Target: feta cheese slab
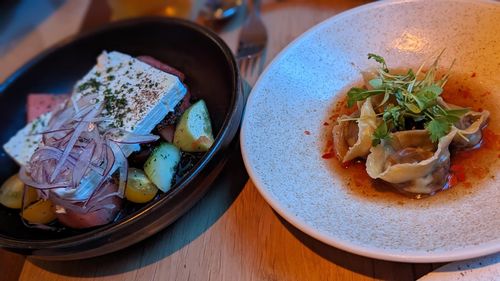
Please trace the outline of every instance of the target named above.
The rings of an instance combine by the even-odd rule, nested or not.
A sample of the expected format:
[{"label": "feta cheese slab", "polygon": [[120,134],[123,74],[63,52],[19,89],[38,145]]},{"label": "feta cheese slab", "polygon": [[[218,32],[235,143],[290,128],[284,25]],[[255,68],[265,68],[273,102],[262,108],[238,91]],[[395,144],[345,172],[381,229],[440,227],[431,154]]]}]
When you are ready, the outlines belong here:
[{"label": "feta cheese slab", "polygon": [[43,114],[31,122],[19,131],[6,143],[3,147],[6,152],[17,164],[21,166],[26,164],[30,159],[33,154],[38,147],[42,139],[42,135],[40,133],[44,131],[53,113],[49,112],[44,114]]},{"label": "feta cheese slab", "polygon": [[162,71],[127,55],[118,52],[102,53],[98,58],[98,63],[85,77],[76,84],[72,100],[76,101],[97,91],[100,99],[104,101],[104,114],[112,118],[108,126],[121,128],[127,131],[139,134],[147,134],[182,100],[187,90],[180,80],[175,76]]},{"label": "feta cheese slab", "polygon": [[[136,134],[149,134],[154,128],[169,112],[174,111],[175,107],[185,96],[187,89],[177,77],[157,69],[128,55],[114,51],[109,53],[104,52],[98,57],[96,65],[80,80],[76,83],[71,96],[73,104],[88,96],[95,98],[95,102],[103,102],[104,107],[102,114],[107,120],[98,124],[99,130],[104,131],[110,128],[120,128]],[[52,113],[47,113],[25,126],[3,146],[6,152],[20,165],[25,165],[41,142],[41,135],[32,133],[45,131]],[[126,157],[139,148],[137,145],[120,145]],[[88,179],[89,184],[93,179]],[[79,185],[84,185],[84,181]]]}]

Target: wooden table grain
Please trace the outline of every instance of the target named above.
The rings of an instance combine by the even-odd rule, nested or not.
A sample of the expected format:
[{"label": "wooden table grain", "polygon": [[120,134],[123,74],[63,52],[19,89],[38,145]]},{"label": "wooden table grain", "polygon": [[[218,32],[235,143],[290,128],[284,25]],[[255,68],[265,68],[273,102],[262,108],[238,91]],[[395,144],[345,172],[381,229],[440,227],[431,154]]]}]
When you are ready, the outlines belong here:
[{"label": "wooden table grain", "polygon": [[[238,149],[232,154],[229,164],[232,172],[225,170],[205,197],[180,219],[163,231],[142,242],[120,251],[100,257],[78,261],[42,261],[13,254],[0,249],[0,279],[5,281],[18,280],[44,280],[57,281],[62,280],[175,280],[415,280],[437,267],[437,264],[416,264],[389,262],[362,257],[330,247],[303,234],[278,216],[263,199],[246,175]],[[82,25],[93,25],[92,17],[102,16],[99,0],[91,1],[68,0],[55,8],[52,14],[15,38],[15,42],[0,47],[0,82],[11,73],[39,52],[66,37],[77,33]],[[270,62],[283,48],[299,35],[317,23],[350,8],[369,2],[361,0],[328,0],[278,1],[263,1],[262,15],[269,32],[269,43],[266,55],[266,64]],[[237,44],[238,26],[217,30],[221,36],[234,51]],[[46,1],[52,3],[59,1]]]}]

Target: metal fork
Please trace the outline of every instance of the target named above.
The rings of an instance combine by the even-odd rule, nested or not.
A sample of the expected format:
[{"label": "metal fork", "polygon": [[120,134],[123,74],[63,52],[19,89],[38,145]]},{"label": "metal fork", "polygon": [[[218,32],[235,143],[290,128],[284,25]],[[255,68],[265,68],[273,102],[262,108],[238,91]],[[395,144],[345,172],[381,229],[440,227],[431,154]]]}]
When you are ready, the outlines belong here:
[{"label": "metal fork", "polygon": [[266,28],[260,17],[260,8],[261,0],[253,0],[248,17],[245,22],[241,30],[239,40],[238,47],[236,55],[242,76],[248,79],[254,74],[255,69],[260,70],[256,73],[260,73],[263,67],[263,60],[262,60],[264,51],[267,44],[267,33]]}]

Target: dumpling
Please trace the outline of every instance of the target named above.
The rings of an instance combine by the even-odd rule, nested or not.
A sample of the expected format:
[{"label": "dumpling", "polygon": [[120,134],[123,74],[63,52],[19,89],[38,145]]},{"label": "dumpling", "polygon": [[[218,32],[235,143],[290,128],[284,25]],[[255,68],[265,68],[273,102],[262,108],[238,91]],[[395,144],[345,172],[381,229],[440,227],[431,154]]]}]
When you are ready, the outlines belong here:
[{"label": "dumpling", "polygon": [[467,113],[456,123],[454,125],[458,130],[452,144],[456,147],[461,149],[465,149],[472,148],[476,146],[481,143],[482,139],[482,129],[487,125],[490,112],[485,110],[480,112],[470,111]]},{"label": "dumpling", "polygon": [[380,179],[391,184],[403,192],[418,194],[432,194],[445,186],[449,174],[450,160],[450,153],[448,148],[457,133],[457,129],[452,127],[451,131],[445,136],[441,138],[437,144],[432,143],[427,130],[420,130],[402,131],[391,134],[392,138],[388,141],[382,141],[382,143],[372,148],[366,162],[366,170],[370,177],[376,179]]},{"label": "dumpling", "polygon": [[[355,113],[350,116],[344,116],[340,117],[338,122],[333,129],[333,135],[334,147],[337,158],[342,162],[346,162],[354,159],[358,157],[365,157],[368,155],[372,142],[372,136],[377,126],[377,119],[370,98],[368,98],[362,105],[360,111]],[[342,119],[350,119],[356,118],[357,120],[342,121]]]},{"label": "dumpling", "polygon": [[[474,147],[481,143],[482,139],[482,129],[487,126],[490,113],[486,109],[480,112],[470,111],[463,115],[459,121],[454,124],[457,129],[457,133],[453,140],[452,145],[459,149],[469,149]],[[461,107],[452,104],[446,103],[443,99],[439,98],[438,103],[443,106],[447,109],[456,109]]]}]

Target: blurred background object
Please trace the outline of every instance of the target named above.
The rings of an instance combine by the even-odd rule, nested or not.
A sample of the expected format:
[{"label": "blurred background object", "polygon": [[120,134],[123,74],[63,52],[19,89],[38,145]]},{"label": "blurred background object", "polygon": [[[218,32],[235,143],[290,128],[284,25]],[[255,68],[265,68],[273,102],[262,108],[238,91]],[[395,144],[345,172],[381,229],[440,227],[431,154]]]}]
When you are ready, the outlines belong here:
[{"label": "blurred background object", "polygon": [[201,2],[194,0],[150,0],[146,1],[128,0],[107,0],[109,6],[111,10],[111,20],[118,20],[127,18],[151,15],[187,18],[192,19],[194,10],[193,7],[194,2]]},{"label": "blurred background object", "polygon": [[65,2],[64,0],[46,0],[30,1],[8,0],[2,0],[0,3],[0,54],[5,52],[21,38],[39,25]]},{"label": "blurred background object", "polygon": [[241,73],[246,80],[251,82],[256,81],[263,69],[265,60],[265,51],[267,43],[267,30],[260,16],[261,0],[253,0],[247,17],[241,29],[236,54],[237,59],[240,66]]},{"label": "blurred background object", "polygon": [[0,88],[3,81],[17,69],[42,50],[52,45],[65,39],[70,35],[77,33],[89,9],[91,2],[100,2],[104,3],[107,1],[77,0],[0,0],[0,59],[1,63],[0,72]]},{"label": "blurred background object", "polygon": [[226,20],[234,16],[243,5],[245,1],[241,0],[206,0],[204,5],[200,12],[201,16],[207,20],[218,21]]}]

